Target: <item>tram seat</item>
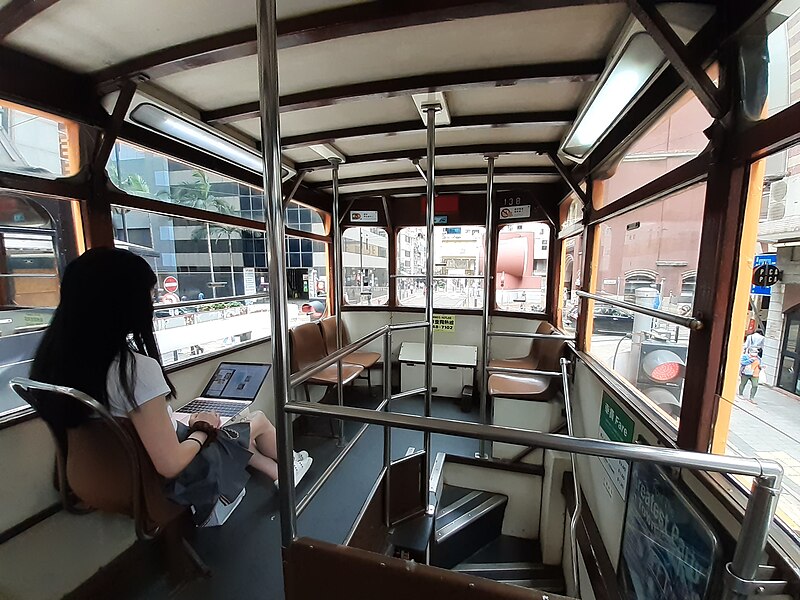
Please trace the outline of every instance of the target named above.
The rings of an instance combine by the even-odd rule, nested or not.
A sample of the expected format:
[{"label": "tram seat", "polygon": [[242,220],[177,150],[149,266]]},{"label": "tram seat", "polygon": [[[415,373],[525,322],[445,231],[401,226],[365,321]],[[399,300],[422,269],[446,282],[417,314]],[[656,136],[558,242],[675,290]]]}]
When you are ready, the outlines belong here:
[{"label": "tram seat", "polygon": [[[159,475],[129,419],[112,417],[102,405],[70,388],[44,389],[53,386],[23,379],[14,379],[11,383],[15,392],[33,407],[46,423],[54,439],[56,451],[58,486],[64,508],[72,513],[88,512],[78,506],[78,501],[93,509],[130,516],[134,519],[137,537],[141,539],[151,539],[163,527],[177,519],[187,509],[167,499],[164,493],[164,479]],[[65,414],[64,407],[68,404],[78,404],[80,409],[88,411],[91,419],[73,427],[63,428],[50,419]]]},{"label": "tram seat", "polygon": [[[544,369],[539,366],[543,358],[549,354],[562,352],[564,344],[563,340],[549,340],[538,338],[532,340],[531,346],[528,354],[522,357],[506,359],[492,359],[489,363],[490,367],[521,369]],[[535,333],[548,335],[561,333],[548,322],[541,322]]]},{"label": "tram seat", "polygon": [[[350,363],[362,366],[366,372],[366,376],[370,390],[372,386],[371,381],[371,369],[381,358],[381,354],[376,352],[357,352],[349,354],[346,360]],[[336,350],[336,316],[330,316],[319,321],[322,330],[326,348],[328,355]],[[351,339],[344,320],[342,322],[342,341],[345,346],[351,344]]]},{"label": "tram seat", "polygon": [[316,600],[321,597],[330,600],[347,600],[365,598],[379,598],[386,600],[465,598],[472,600],[564,600],[563,596],[500,583],[489,579],[481,578],[349,547],[303,538],[294,541],[285,552],[285,595],[287,600]]},{"label": "tram seat", "polygon": [[[293,374],[313,365],[322,360],[327,356],[326,348],[321,327],[316,323],[305,323],[290,329],[291,369]],[[328,389],[337,384],[337,366],[334,364],[327,367],[308,380],[307,383],[324,386]],[[342,362],[342,384],[349,384],[365,370],[361,365]],[[307,385],[304,385],[307,400],[310,400]]]}]

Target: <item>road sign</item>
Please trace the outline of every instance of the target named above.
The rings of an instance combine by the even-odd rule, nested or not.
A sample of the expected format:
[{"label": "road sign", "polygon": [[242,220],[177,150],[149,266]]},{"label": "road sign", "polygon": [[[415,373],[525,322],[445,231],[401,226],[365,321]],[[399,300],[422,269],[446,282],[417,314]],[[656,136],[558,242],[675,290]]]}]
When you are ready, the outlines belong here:
[{"label": "road sign", "polygon": [[771,286],[778,282],[779,272],[777,266],[777,256],[775,253],[755,255],[751,293],[753,295],[771,296]]},{"label": "road sign", "polygon": [[163,286],[165,291],[169,293],[173,293],[177,292],[178,288],[178,280],[173,276],[168,276],[164,279]]}]

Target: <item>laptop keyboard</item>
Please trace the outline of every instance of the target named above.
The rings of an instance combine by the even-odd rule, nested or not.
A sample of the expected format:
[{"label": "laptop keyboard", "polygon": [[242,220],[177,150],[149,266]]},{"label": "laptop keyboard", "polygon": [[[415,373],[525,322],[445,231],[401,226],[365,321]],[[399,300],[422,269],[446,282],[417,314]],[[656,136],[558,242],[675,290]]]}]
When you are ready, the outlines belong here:
[{"label": "laptop keyboard", "polygon": [[187,413],[195,413],[203,411],[216,411],[222,417],[234,417],[241,413],[245,406],[242,404],[202,399],[195,399],[186,405],[180,408],[178,412]]}]

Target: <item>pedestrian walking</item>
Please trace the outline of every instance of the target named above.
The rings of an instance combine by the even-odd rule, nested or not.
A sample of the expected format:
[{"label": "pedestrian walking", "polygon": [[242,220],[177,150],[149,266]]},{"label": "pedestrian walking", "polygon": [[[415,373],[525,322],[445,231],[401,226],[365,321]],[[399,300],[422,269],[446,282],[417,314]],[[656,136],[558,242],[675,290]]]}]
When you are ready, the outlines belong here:
[{"label": "pedestrian walking", "polygon": [[743,397],[745,386],[750,382],[750,386],[749,400],[755,404],[755,395],[758,387],[759,377],[761,366],[757,348],[753,347],[748,350],[741,358],[739,392],[739,396]]}]

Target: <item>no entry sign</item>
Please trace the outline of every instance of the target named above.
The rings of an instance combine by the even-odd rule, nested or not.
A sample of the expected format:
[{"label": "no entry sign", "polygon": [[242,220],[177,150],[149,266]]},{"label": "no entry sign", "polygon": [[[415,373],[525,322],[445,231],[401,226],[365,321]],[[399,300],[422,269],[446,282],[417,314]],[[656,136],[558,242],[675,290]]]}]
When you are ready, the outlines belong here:
[{"label": "no entry sign", "polygon": [[164,279],[163,286],[165,291],[169,293],[173,293],[177,292],[178,288],[178,280],[173,276],[168,276]]}]

